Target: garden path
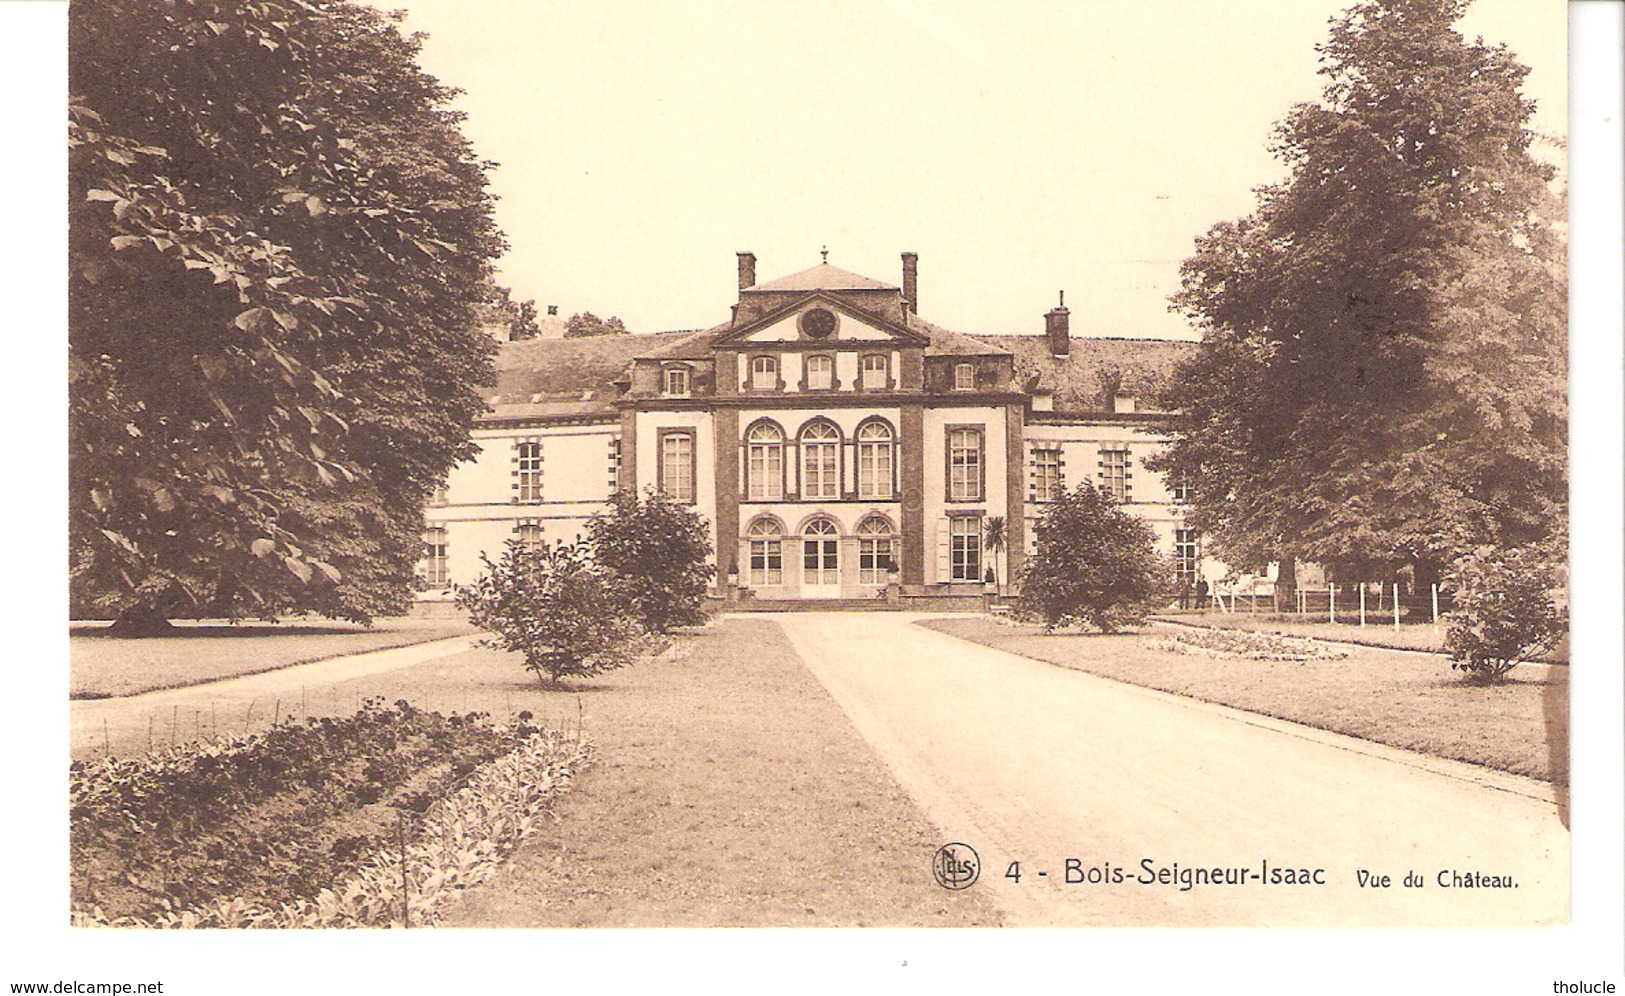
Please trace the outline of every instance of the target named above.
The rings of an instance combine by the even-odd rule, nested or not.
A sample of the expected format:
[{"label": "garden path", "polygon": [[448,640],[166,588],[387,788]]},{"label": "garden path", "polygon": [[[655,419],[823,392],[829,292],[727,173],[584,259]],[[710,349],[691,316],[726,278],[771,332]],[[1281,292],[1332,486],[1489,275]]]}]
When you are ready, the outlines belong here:
[{"label": "garden path", "polygon": [[[890,613],[775,615],[797,652],[948,840],[967,842],[981,855],[981,888],[1019,925],[1487,926],[1563,923],[1568,909],[1569,838],[1545,783],[1395,749],[1044,664],[910,625],[915,616]],[[1323,884],[1267,885],[1261,881],[1180,889],[1175,869],[1224,867],[1263,873],[1268,869],[1322,869]],[[1083,873],[1123,871],[1121,884],[1066,884],[1068,858]],[[1451,874],[1507,876],[1517,888],[1467,888],[1452,884]],[[1144,862],[1175,877],[1174,884],[1138,884]],[[1391,877],[1387,889],[1360,885],[1360,870]],[[1003,876],[1013,861],[1021,861],[1020,884]],[[1421,875],[1421,888],[1402,885],[1409,871]]]}]

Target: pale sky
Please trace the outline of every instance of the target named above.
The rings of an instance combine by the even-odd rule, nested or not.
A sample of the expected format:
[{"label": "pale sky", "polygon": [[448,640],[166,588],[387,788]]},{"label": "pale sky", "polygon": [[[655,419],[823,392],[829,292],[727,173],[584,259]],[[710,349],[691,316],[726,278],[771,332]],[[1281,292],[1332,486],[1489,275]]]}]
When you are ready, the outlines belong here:
[{"label": "pale sky", "polygon": [[[621,317],[634,332],[700,327],[725,319],[736,289],[736,251],[755,251],[761,281],[813,266],[827,244],[834,265],[898,284],[902,250],[920,253],[920,313],[938,323],[968,333],[1035,333],[1064,288],[1075,334],[1177,338],[1195,335],[1165,305],[1195,238],[1214,223],[1249,212],[1255,186],[1281,175],[1266,149],[1272,125],[1296,102],[1319,96],[1316,45],[1347,0],[1136,0],[1132,2],[742,2],[529,2],[394,0],[380,5],[409,11],[407,27],[430,34],[421,60],[433,74],[465,91],[466,130],[481,155],[502,164],[493,174],[500,224],[512,244],[499,276],[522,299]],[[1525,91],[1540,103],[1536,129],[1561,136],[1566,130],[1566,8],[1553,0],[1477,0],[1461,28],[1507,44],[1532,70]]]}]

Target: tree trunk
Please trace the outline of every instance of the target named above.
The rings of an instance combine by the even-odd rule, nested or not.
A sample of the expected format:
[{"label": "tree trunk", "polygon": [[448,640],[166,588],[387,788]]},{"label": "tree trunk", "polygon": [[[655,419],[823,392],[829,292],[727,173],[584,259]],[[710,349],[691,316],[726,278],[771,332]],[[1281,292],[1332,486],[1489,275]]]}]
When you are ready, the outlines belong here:
[{"label": "tree trunk", "polygon": [[137,638],[167,635],[173,632],[174,628],[163,611],[154,605],[145,603],[127,608],[121,612],[107,631],[109,635],[127,638]]},{"label": "tree trunk", "polygon": [[1297,585],[1295,552],[1284,551],[1279,554],[1278,576],[1275,585],[1275,609],[1278,614],[1290,613],[1296,610],[1296,595]]}]

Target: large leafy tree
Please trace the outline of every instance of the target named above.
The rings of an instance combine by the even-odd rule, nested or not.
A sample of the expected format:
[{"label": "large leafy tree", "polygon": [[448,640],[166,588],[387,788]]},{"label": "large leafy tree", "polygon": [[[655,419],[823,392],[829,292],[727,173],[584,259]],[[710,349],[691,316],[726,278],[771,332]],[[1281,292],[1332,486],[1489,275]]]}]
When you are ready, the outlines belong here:
[{"label": "large leafy tree", "polygon": [[1240,565],[1308,558],[1357,577],[1410,565],[1424,581],[1478,544],[1560,543],[1566,527],[1566,262],[1560,203],[1550,187],[1554,171],[1532,155],[1531,104],[1519,91],[1527,71],[1506,48],[1466,39],[1453,28],[1465,0],[1368,0],[1336,19],[1320,51],[1326,84],[1321,102],[1295,106],[1277,127],[1273,150],[1289,170],[1286,180],[1260,188],[1258,208],[1248,216],[1213,226],[1182,267],[1182,288],[1172,300],[1203,332],[1203,347],[1178,373],[1166,399],[1185,414],[1158,466],[1192,488],[1191,524],[1209,534],[1215,551]]},{"label": "large leafy tree", "polygon": [[102,0],[70,7],[70,569],[76,610],[112,612],[136,629],[174,614],[270,615],[299,609],[360,620],[402,608],[410,594],[423,498],[453,463],[474,453],[467,431],[484,407],[477,385],[489,378],[493,342],[477,330],[477,317],[502,240],[494,228],[485,172],[445,104],[455,94],[417,67],[418,37],[403,35],[385,14],[340,0],[170,0]]}]

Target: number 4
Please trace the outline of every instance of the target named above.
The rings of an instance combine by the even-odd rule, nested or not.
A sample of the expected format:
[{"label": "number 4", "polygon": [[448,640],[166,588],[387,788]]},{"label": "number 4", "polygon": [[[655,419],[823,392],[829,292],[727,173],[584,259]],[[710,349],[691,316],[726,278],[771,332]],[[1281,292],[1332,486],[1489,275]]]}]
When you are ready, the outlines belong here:
[{"label": "number 4", "polygon": [[1021,877],[1020,865],[1019,861],[1012,861],[1007,868],[1004,877],[1012,880],[1015,884],[1019,884]]}]

